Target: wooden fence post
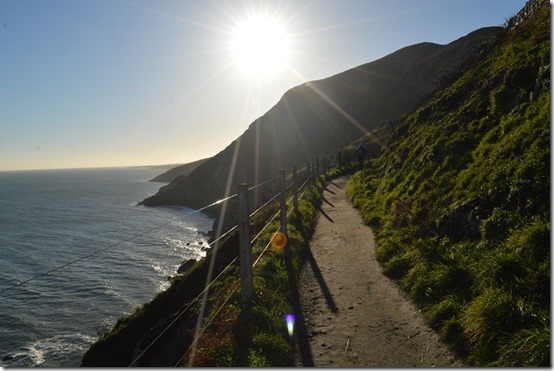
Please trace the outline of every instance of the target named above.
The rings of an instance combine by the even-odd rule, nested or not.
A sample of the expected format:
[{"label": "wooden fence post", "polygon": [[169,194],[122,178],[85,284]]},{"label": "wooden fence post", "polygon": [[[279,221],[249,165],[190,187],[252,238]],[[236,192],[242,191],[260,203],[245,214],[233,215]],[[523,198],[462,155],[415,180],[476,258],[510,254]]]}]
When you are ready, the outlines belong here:
[{"label": "wooden fence post", "polygon": [[285,236],[289,235],[287,233],[287,227],[286,206],[286,202],[285,179],[285,170],[280,170],[280,226],[280,230]]},{"label": "wooden fence post", "polygon": [[307,163],[307,176],[308,182],[310,185],[312,180],[311,171],[311,164],[309,160]]},{"label": "wooden fence post", "polygon": [[238,187],[239,213],[239,229],[240,257],[241,285],[241,306],[242,310],[248,310],[250,309],[253,296],[253,284],[252,261],[252,254],[250,240],[249,207],[248,196],[248,189],[247,184],[241,183]]},{"label": "wooden fence post", "polygon": [[297,168],[295,164],[292,169],[293,192],[293,208],[295,212],[298,212],[298,185]]}]

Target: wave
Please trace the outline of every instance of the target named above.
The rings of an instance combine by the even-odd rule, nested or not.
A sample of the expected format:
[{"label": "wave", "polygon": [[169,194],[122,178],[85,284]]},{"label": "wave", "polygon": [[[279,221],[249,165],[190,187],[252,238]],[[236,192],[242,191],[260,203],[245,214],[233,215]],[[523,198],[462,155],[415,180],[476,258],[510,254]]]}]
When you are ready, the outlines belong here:
[{"label": "wave", "polygon": [[0,174],[0,183],[5,191],[0,198],[0,290],[5,290],[0,301],[0,367],[75,367],[80,365],[82,355],[100,334],[110,330],[118,319],[151,299],[156,294],[169,286],[168,276],[174,276],[182,260],[203,257],[202,246],[207,246],[204,235],[212,228],[213,220],[206,215],[181,207],[148,208],[135,203],[158,189],[158,185],[148,182],[154,175],[155,171],[121,169],[117,170],[77,171]]},{"label": "wave", "polygon": [[5,367],[75,367],[79,366],[81,357],[84,352],[97,338],[83,334],[73,334],[71,335],[59,335],[30,342],[20,348],[3,355],[0,361],[0,366]]}]

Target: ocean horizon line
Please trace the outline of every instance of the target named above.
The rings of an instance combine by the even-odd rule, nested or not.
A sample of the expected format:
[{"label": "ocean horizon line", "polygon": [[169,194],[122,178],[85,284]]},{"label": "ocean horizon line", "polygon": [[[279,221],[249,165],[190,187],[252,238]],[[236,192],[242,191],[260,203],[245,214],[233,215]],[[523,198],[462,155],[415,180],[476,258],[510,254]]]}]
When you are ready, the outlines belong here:
[{"label": "ocean horizon line", "polygon": [[16,169],[0,169],[0,173],[17,172],[31,172],[54,171],[86,170],[105,169],[126,169],[133,168],[156,169],[170,169],[174,167],[181,165],[185,163],[176,163],[174,164],[163,164],[155,165],[157,164],[141,165],[118,165],[96,166],[74,167],[65,167],[43,168]]}]

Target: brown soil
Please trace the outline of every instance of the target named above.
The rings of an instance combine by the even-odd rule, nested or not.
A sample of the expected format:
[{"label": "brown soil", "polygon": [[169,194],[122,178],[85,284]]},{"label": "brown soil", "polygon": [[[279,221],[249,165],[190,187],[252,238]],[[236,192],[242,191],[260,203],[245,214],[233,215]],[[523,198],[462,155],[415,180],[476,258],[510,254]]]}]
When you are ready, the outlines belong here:
[{"label": "brown soil", "polygon": [[375,256],[374,236],[370,228],[364,225],[358,212],[352,206],[345,196],[347,178],[343,177],[326,183],[322,207],[317,217],[316,229],[309,246],[311,253],[301,273],[299,287],[302,330],[298,336],[300,355],[297,366],[334,367],[459,367],[463,365],[427,324],[419,311],[393,281],[384,276]]}]

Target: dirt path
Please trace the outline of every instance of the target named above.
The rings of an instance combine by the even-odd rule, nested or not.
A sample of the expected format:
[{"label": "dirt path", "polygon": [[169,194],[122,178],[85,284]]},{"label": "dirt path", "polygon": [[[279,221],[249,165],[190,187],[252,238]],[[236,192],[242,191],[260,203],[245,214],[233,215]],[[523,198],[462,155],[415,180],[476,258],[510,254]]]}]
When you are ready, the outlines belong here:
[{"label": "dirt path", "polygon": [[311,253],[301,275],[299,293],[306,339],[299,344],[300,352],[299,366],[331,367],[458,367],[462,365],[426,324],[421,314],[391,280],[385,277],[375,258],[373,233],[370,228],[364,226],[358,212],[352,206],[345,196],[347,178],[343,177],[327,183],[322,208],[319,213],[315,233],[310,244]]}]

